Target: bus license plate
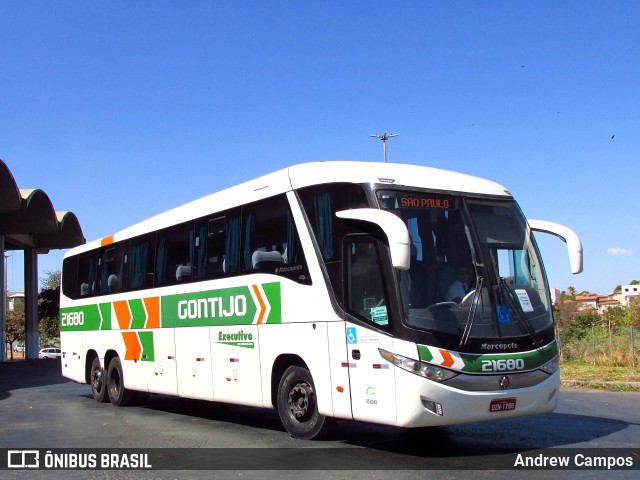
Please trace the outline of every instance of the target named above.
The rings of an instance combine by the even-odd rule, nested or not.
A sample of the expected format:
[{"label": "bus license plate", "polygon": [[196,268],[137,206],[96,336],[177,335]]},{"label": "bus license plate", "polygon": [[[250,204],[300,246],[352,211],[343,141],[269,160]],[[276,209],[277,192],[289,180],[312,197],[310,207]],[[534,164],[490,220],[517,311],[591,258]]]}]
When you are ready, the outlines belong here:
[{"label": "bus license plate", "polygon": [[510,398],[496,399],[491,400],[490,405],[489,412],[501,412],[506,411],[515,410],[516,406],[516,400],[515,396]]}]

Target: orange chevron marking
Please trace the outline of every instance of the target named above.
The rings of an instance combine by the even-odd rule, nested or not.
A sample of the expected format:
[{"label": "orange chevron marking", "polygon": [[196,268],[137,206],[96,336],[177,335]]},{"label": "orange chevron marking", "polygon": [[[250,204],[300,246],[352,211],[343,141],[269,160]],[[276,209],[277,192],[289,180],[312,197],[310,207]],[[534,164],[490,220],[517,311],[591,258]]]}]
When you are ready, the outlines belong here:
[{"label": "orange chevron marking", "polygon": [[260,313],[257,322],[257,324],[261,324],[264,319],[264,317],[266,310],[266,306],[263,300],[257,285],[252,285],[252,287],[260,306]]},{"label": "orange chevron marking", "polygon": [[124,360],[139,360],[141,353],[141,345],[139,341],[138,336],[136,332],[122,332],[122,336],[125,344],[126,350]]},{"label": "orange chevron marking", "polygon": [[101,245],[102,247],[110,245],[114,243],[114,235],[110,235],[101,239]]},{"label": "orange chevron marking", "polygon": [[114,301],[113,304],[120,330],[126,330],[130,328],[132,318],[127,301]]},{"label": "orange chevron marking", "polygon": [[149,329],[152,328],[160,328],[160,306],[159,297],[151,297],[145,298],[143,300],[147,313],[147,319],[146,323],[145,328]]},{"label": "orange chevron marking", "polygon": [[439,350],[443,358],[443,363],[442,361],[441,365],[446,367],[450,367],[454,364],[454,360],[450,353],[446,350],[440,349]]}]

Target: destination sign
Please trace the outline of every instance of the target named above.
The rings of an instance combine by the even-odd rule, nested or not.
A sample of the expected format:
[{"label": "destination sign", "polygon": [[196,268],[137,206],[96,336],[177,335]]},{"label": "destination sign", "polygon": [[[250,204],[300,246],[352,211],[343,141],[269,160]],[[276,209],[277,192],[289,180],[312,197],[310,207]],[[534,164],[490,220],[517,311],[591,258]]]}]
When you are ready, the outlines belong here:
[{"label": "destination sign", "polygon": [[405,208],[448,209],[451,209],[452,203],[448,198],[425,196],[409,196],[400,198],[400,207]]}]

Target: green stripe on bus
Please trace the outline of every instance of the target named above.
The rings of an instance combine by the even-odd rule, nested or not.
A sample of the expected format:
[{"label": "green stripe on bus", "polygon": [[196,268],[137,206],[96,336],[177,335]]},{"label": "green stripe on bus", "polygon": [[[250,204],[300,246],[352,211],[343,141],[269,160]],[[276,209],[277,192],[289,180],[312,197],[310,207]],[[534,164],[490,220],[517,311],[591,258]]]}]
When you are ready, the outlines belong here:
[{"label": "green stripe on bus", "polygon": [[111,330],[111,303],[100,303],[99,306],[100,313],[102,320],[100,327],[101,330]]},{"label": "green stripe on bus", "polygon": [[[199,292],[165,296],[161,297],[161,327],[219,326],[230,325],[247,325],[255,323],[270,324],[282,323],[281,297],[281,289],[279,281],[259,285],[243,286]],[[61,331],[69,331],[112,330],[112,303],[102,303],[78,307],[61,309]],[[130,299],[128,303],[131,313],[130,330],[143,330],[147,320],[147,313],[142,299]]]},{"label": "green stripe on bus", "polygon": [[[281,323],[281,308],[280,283],[261,284],[266,299],[261,296],[255,300],[250,286],[244,286],[215,290],[168,296],[161,297],[161,305],[162,327],[216,326],[233,325],[249,325],[262,318],[262,323]],[[268,312],[268,318],[260,317]]]},{"label": "green stripe on bus", "polygon": [[433,356],[427,347],[423,345],[418,345],[419,357],[420,360],[426,362],[430,362],[433,360]]},{"label": "green stripe on bus", "polygon": [[161,307],[162,327],[178,327],[252,324],[257,309],[247,286],[232,288],[167,296],[161,298]]},{"label": "green stripe on bus", "polygon": [[[473,373],[498,372],[502,370],[499,363],[496,369],[493,361],[523,360],[523,367],[517,370],[533,370],[540,367],[552,359],[557,355],[558,351],[556,341],[539,349],[526,352],[522,352],[505,354],[484,354],[480,355],[464,354],[460,354],[465,364],[463,371]],[[491,369],[488,368],[487,360],[491,362]]]},{"label": "green stripe on bus", "polygon": [[133,299],[128,301],[129,307],[132,315],[132,319],[130,329],[142,329],[144,328],[147,317],[143,302],[141,299]]},{"label": "green stripe on bus", "polygon": [[[525,371],[537,369],[555,357],[558,353],[557,343],[555,341],[539,349],[525,352],[488,354],[472,354],[453,352],[448,352],[451,354],[459,355],[464,363],[464,367],[460,371],[471,373],[496,373],[502,371]],[[433,363],[434,357],[427,346],[423,345],[418,345],[419,356],[421,361],[429,362]],[[511,363],[518,368],[508,368]]]},{"label": "green stripe on bus", "polygon": [[144,331],[142,332],[138,332],[138,335],[142,349],[141,360],[151,362],[155,361],[154,352],[153,331]]},{"label": "green stripe on bus", "polygon": [[78,307],[61,309],[61,320],[60,331],[86,331],[97,330],[100,328],[101,318],[97,303],[95,304]]},{"label": "green stripe on bus", "polygon": [[281,323],[281,306],[280,297],[281,299],[280,282],[273,282],[275,283],[263,284],[262,283],[262,287],[268,299],[271,309],[268,318],[262,323]]}]

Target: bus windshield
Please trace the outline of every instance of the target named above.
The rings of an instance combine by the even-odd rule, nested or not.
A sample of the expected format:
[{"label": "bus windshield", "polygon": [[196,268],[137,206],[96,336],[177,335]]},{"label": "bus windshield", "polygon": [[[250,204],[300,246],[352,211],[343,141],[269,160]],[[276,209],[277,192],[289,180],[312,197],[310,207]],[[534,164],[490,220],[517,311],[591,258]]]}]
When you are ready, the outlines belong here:
[{"label": "bus windshield", "polygon": [[411,239],[411,263],[409,271],[401,271],[398,276],[404,309],[405,322],[410,326],[431,332],[454,336],[462,350],[468,341],[528,337],[534,345],[540,342],[539,334],[553,325],[544,271],[534,242],[525,220],[515,202],[509,199],[499,201],[423,192],[383,190],[377,193],[381,208],[397,214],[406,223]]}]

